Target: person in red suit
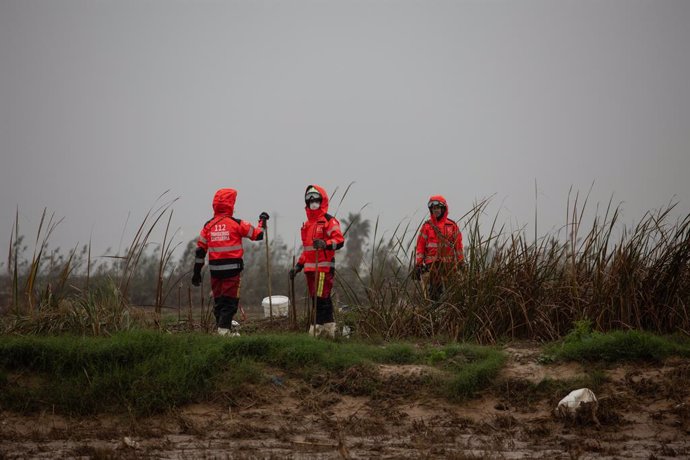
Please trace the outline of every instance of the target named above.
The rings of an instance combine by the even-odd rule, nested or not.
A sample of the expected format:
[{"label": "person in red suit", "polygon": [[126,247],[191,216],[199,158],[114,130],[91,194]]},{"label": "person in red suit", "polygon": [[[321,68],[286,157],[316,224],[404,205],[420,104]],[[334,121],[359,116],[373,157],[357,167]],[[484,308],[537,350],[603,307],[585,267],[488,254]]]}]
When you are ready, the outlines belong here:
[{"label": "person in red suit", "polygon": [[309,335],[323,335],[335,337],[336,324],[334,318],[334,309],[331,294],[334,279],[335,265],[335,252],[344,246],[344,239],[338,219],[328,213],[328,196],[325,190],[317,185],[309,185],[305,192],[305,208],[307,219],[303,224],[301,230],[301,236],[303,247],[298,261],[294,268],[290,270],[290,276],[293,280],[296,274],[304,269],[310,296],[316,297],[316,326],[310,325]]},{"label": "person in red suit", "polygon": [[456,272],[457,268],[462,267],[464,261],[462,235],[457,224],[452,220],[448,218],[448,205],[446,199],[440,195],[435,195],[430,197],[427,205],[430,213],[430,218],[421,226],[417,240],[416,252],[415,275],[416,279],[421,279],[423,273],[429,272],[428,297],[437,302],[443,293],[445,281],[450,274]]},{"label": "person in red suit", "polygon": [[231,331],[232,320],[238,309],[239,304],[240,276],[244,266],[242,239],[245,238],[254,241],[262,240],[264,235],[263,231],[270,216],[265,212],[260,213],[258,225],[254,226],[248,222],[237,218],[233,216],[237,193],[235,189],[225,188],[217,191],[212,203],[214,214],[213,218],[206,222],[201,231],[197,243],[195,262],[193,270],[192,284],[198,287],[201,283],[201,272],[207,253],[214,301],[214,312],[218,335],[236,336],[240,334]]}]

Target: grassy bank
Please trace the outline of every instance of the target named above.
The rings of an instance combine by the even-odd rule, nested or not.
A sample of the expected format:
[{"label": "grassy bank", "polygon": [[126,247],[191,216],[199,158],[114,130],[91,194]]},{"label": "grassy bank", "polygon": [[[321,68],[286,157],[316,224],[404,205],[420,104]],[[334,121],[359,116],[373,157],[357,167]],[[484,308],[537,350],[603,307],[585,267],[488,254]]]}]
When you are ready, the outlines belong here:
[{"label": "grassy bank", "polygon": [[368,395],[375,397],[389,390],[376,371],[376,364],[422,364],[430,366],[433,372],[417,378],[411,383],[415,390],[425,391],[454,400],[469,397],[490,384],[504,362],[503,354],[493,348],[463,345],[421,348],[402,343],[383,346],[354,342],[340,343],[314,339],[304,335],[258,335],[225,340],[219,337],[196,334],[164,334],[148,331],[131,331],[108,337],[80,337],[68,336],[46,337],[0,337],[0,404],[2,408],[22,411],[55,410],[63,413],[82,414],[105,412],[129,412],[145,415],[167,410],[184,404],[212,399],[222,394],[231,398],[248,385],[270,385],[282,380],[276,374],[314,386],[327,385],[343,394]]},{"label": "grassy bank", "polygon": [[690,339],[683,336],[663,337],[640,331],[615,331],[607,333],[602,333],[576,330],[559,343],[553,344],[545,348],[544,356],[547,361],[576,361],[585,363],[596,362],[612,363],[617,362],[654,362],[658,363],[671,356],[690,357]]},{"label": "grassy bank", "polygon": [[[467,344],[425,345],[406,343],[375,344],[356,341],[338,341],[317,340],[302,334],[259,334],[230,339],[193,333],[169,334],[146,331],[129,331],[106,337],[44,336],[0,336],[0,408],[24,412],[48,410],[67,414],[122,413],[149,415],[190,403],[222,400],[223,404],[235,405],[243,397],[253,398],[272,393],[267,388],[285,386],[299,392],[310,388],[350,395],[376,398],[433,396],[458,401],[475,396],[487,387],[502,388],[497,376],[507,357],[495,348]],[[544,347],[543,363],[574,360],[587,363],[644,362],[658,363],[671,356],[690,357],[690,342],[686,338],[657,336],[635,331],[598,333],[581,326],[561,341]],[[522,391],[533,395],[559,393],[581,386],[596,388],[606,377],[595,369],[574,381],[544,381]],[[397,373],[387,374],[382,370],[387,365],[396,365]],[[507,382],[506,391],[514,396],[516,382]],[[422,372],[405,373],[404,369],[416,369]]]}]

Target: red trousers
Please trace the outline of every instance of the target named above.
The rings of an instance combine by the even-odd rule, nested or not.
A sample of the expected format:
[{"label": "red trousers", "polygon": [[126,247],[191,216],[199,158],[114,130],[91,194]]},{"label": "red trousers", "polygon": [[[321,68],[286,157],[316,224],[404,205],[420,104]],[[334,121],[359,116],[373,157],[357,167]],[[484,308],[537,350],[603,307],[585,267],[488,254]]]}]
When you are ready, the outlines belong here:
[{"label": "red trousers", "polygon": [[334,309],[332,300],[330,296],[334,280],[334,276],[332,272],[305,272],[309,293],[312,298],[316,295],[316,324],[322,324],[334,322]]},{"label": "red trousers", "polygon": [[240,281],[240,273],[234,276],[226,278],[217,278],[211,277],[211,284],[214,300],[214,314],[216,321],[216,326],[220,328],[230,329],[232,326],[232,320],[238,309],[239,303]]},{"label": "red trousers", "polygon": [[214,298],[222,297],[239,298],[240,284],[240,276],[239,274],[235,276],[226,278],[217,278],[211,277],[211,286]]},{"label": "red trousers", "polygon": [[322,298],[329,298],[331,292],[334,280],[334,275],[330,272],[304,272],[307,280],[309,295],[313,297],[315,295]]}]

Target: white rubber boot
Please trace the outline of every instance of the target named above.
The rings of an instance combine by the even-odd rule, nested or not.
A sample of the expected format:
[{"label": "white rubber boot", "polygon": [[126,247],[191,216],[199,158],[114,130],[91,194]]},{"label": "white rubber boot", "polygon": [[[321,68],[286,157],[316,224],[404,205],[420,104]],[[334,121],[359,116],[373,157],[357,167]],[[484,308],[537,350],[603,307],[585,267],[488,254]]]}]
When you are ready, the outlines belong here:
[{"label": "white rubber boot", "polygon": [[325,334],[326,331],[324,325],[316,324],[315,326],[310,324],[310,328],[308,334],[311,336],[316,337],[320,337]]},{"label": "white rubber boot", "polygon": [[324,335],[330,338],[335,338],[336,328],[336,323],[334,322],[328,322],[330,323],[325,323],[323,326]]},{"label": "white rubber boot", "polygon": [[217,335],[225,337],[239,337],[240,335],[239,333],[226,328],[218,328],[217,331]]}]

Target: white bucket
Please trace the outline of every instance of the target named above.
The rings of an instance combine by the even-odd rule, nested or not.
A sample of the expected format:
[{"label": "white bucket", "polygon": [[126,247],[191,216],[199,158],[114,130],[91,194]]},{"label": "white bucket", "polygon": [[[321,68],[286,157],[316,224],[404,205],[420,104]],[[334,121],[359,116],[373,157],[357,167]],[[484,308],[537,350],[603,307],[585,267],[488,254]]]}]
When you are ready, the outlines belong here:
[{"label": "white bucket", "polygon": [[[289,299],[288,297],[280,295],[274,295],[270,297],[272,304],[273,316],[288,316]],[[264,317],[270,317],[270,312],[271,304],[269,301],[269,297],[265,297],[262,302],[262,305],[264,313]]]}]

